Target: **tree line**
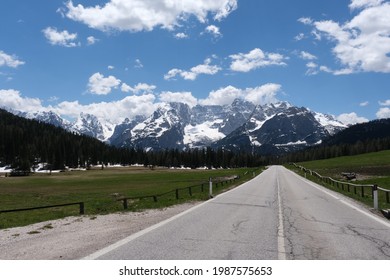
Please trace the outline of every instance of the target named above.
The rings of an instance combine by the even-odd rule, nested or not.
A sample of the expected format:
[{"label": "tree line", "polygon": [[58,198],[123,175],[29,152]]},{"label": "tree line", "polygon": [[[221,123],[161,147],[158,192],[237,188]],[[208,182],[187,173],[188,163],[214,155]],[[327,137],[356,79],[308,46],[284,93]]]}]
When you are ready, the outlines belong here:
[{"label": "tree line", "polygon": [[48,169],[59,170],[67,168],[88,167],[95,165],[119,164],[123,165],[142,164],[146,166],[189,167],[193,168],[206,167],[210,168],[215,167],[249,167],[261,165],[262,158],[246,153],[235,153],[220,149],[215,151],[210,148],[182,151],[176,150],[155,151],[147,152],[142,149],[119,148],[103,143],[92,137],[69,132],[61,128],[45,123],[16,116],[4,110],[0,110],[0,165],[5,166],[9,165],[13,170],[28,171],[34,168],[39,163],[46,163]]}]

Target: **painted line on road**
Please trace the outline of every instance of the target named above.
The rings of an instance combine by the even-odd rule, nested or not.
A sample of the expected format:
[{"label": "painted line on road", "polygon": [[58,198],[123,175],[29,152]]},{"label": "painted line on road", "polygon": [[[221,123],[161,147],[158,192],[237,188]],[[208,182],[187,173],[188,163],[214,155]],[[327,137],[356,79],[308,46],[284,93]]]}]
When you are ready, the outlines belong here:
[{"label": "painted line on road", "polygon": [[278,209],[279,207],[278,214],[279,218],[278,231],[278,259],[281,260],[286,260],[285,238],[284,232],[283,215],[282,207],[281,192],[278,175],[276,178],[277,183],[278,203]]},{"label": "painted line on road", "polygon": [[204,202],[189,209],[174,216],[147,228],[131,235],[115,243],[93,253],[81,259],[84,260],[94,260],[132,241],[146,234],[167,224],[193,211],[213,201],[217,198],[221,197],[244,186],[254,179],[246,182],[230,190],[220,194],[212,199],[210,199]]},{"label": "painted line on road", "polygon": [[323,187],[307,179],[305,179],[294,172],[291,172],[293,171],[286,169],[290,172],[295,176],[313,187],[335,199],[349,207],[374,220],[387,227],[390,228],[390,223],[387,221],[378,217],[371,213],[366,210],[361,209],[344,199],[341,194],[336,195],[327,190]]}]

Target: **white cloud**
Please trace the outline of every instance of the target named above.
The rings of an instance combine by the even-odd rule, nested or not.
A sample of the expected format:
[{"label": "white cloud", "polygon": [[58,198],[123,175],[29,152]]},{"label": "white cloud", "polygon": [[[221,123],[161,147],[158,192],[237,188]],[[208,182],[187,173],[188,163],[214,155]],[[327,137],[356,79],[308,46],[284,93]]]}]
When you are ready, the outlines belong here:
[{"label": "white cloud", "polygon": [[182,32],[178,33],[176,33],[175,36],[175,38],[179,39],[183,39],[188,38],[188,35]]},{"label": "white cloud", "polygon": [[108,70],[112,70],[116,68],[115,67],[111,65],[110,64],[107,68]]},{"label": "white cloud", "polygon": [[25,62],[20,60],[14,55],[10,55],[0,50],[0,67],[5,66],[7,67],[16,68],[20,66],[25,64]]},{"label": "white cloud", "polygon": [[10,90],[0,90],[0,107],[7,108],[9,108],[20,111],[39,111],[43,108],[41,100],[37,98],[33,98],[23,97],[19,91],[12,89],[8,89]]},{"label": "white cloud", "polygon": [[139,83],[133,87],[130,86],[125,83],[122,83],[121,90],[124,92],[131,92],[135,94],[139,94],[152,93],[156,88],[156,86],[155,85],[151,85],[144,83]]},{"label": "white cloud", "polygon": [[390,106],[390,99],[383,101],[379,101],[379,105],[382,106]]},{"label": "white cloud", "polygon": [[365,8],[370,7],[377,6],[383,3],[383,0],[351,0],[350,6],[349,4],[350,9],[354,9]]},{"label": "white cloud", "polygon": [[89,36],[88,38],[87,36],[87,45],[93,45],[99,41],[99,39],[98,39],[93,36]]},{"label": "white cloud", "polygon": [[211,59],[209,58],[204,61],[204,63],[191,68],[189,71],[179,69],[175,68],[168,71],[168,73],[164,75],[164,79],[166,80],[170,80],[174,79],[178,75],[182,77],[183,79],[188,80],[195,80],[198,76],[199,75],[203,74],[208,75],[213,75],[217,74],[220,70],[223,70],[218,66],[214,65],[210,65],[211,63]]},{"label": "white cloud", "polygon": [[240,89],[230,85],[226,87],[210,92],[209,96],[205,99],[198,101],[202,105],[228,105],[232,103],[236,98],[242,98],[255,104],[263,105],[268,103],[277,102],[278,100],[276,96],[281,90],[281,85],[269,83],[264,85],[253,88]]},{"label": "white cloud", "polygon": [[332,72],[337,75],[354,73],[359,72],[375,72],[390,73],[390,58],[388,54],[390,53],[390,2],[362,0],[358,1],[351,1],[350,8],[362,8],[363,10],[346,23],[341,24],[331,20],[314,22],[315,32],[319,32],[336,44],[332,50],[334,54],[343,67],[339,70]]},{"label": "white cloud", "polygon": [[80,46],[80,43],[75,42],[77,38],[77,33],[70,33],[66,30],[58,32],[56,28],[48,27],[46,29],[42,30],[42,31],[47,39],[51,45],[55,45],[67,47],[75,47]]},{"label": "white cloud", "polygon": [[159,99],[163,102],[179,102],[187,104],[191,107],[193,107],[197,105],[198,101],[192,94],[191,92],[175,92],[165,91],[167,92],[163,92],[159,95]]},{"label": "white cloud", "polygon": [[144,67],[140,59],[136,59],[135,62],[135,66],[133,67],[138,68],[143,68]]},{"label": "white cloud", "polygon": [[300,56],[302,59],[307,60],[316,60],[317,58],[316,56],[310,53],[305,51],[301,51]]},{"label": "white cloud", "polygon": [[65,13],[67,17],[73,20],[81,22],[93,28],[105,31],[114,30],[137,32],[142,31],[150,31],[157,27],[172,30],[186,20],[191,16],[195,16],[199,21],[203,23],[207,22],[207,18],[210,14],[213,15],[215,20],[221,20],[226,17],[237,8],[237,0],[215,0],[211,1],[207,0],[188,1],[178,0],[134,0],[130,1],[126,0],[111,0],[103,6],[99,5],[91,7],[85,7],[80,4],[75,6],[71,0],[66,5]]},{"label": "white cloud", "polygon": [[226,105],[230,104],[237,98],[242,98],[243,96],[243,90],[234,87],[229,85],[229,86],[210,92],[208,97],[206,99],[200,100],[198,102],[202,105]]},{"label": "white cloud", "polygon": [[95,73],[89,78],[88,89],[89,92],[94,94],[101,95],[105,95],[109,94],[112,90],[116,88],[120,85],[121,81],[113,76],[104,77],[103,75],[99,73]]},{"label": "white cloud", "polygon": [[62,102],[55,106],[48,107],[47,110],[51,110],[63,116],[70,118],[77,118],[81,112],[87,112],[96,116],[102,119],[109,120],[115,123],[123,121],[125,117],[132,118],[138,115],[142,115],[147,116],[153,113],[156,108],[155,97],[152,93],[146,95],[134,96],[128,96],[123,99],[117,101],[107,102],[93,103],[85,105],[80,104],[78,101],[69,102],[69,101]]},{"label": "white cloud", "polygon": [[239,54],[229,55],[232,60],[230,67],[231,70],[241,72],[248,72],[255,69],[259,68],[273,65],[284,66],[287,64],[283,61],[287,59],[287,58],[280,54],[276,53],[264,53],[260,48],[256,48],[246,54],[240,53]]},{"label": "white cloud", "polygon": [[270,103],[274,103],[278,101],[279,100],[275,97],[281,90],[281,85],[277,84],[270,83],[254,88],[248,88],[246,89],[244,94],[246,100],[250,101],[255,104],[259,104],[262,105]]},{"label": "white cloud", "polygon": [[300,41],[304,39],[306,37],[304,33],[300,33],[294,37],[295,42],[296,41]]},{"label": "white cloud", "polygon": [[312,62],[308,62],[306,65],[307,68],[306,75],[310,76],[313,75],[317,75],[319,72],[319,68],[317,64],[311,61]]},{"label": "white cloud", "polygon": [[390,118],[390,108],[388,107],[383,107],[385,108],[380,108],[378,112],[377,111],[376,116],[377,116],[379,120],[380,119]]},{"label": "white cloud", "polygon": [[350,113],[345,113],[338,116],[337,119],[338,120],[346,125],[352,125],[354,124],[368,122],[369,120],[363,117],[360,117],[354,112]]},{"label": "white cloud", "polygon": [[368,101],[364,101],[365,102],[361,102],[359,105],[359,106],[364,107],[368,106],[369,104],[369,102]]},{"label": "white cloud", "polygon": [[20,92],[16,90],[11,89],[9,90],[0,90],[0,107],[4,107],[24,112],[48,111],[52,111],[60,115],[65,118],[74,119],[78,117],[83,111],[94,115],[102,119],[111,121],[114,123],[119,123],[127,117],[132,118],[138,115],[142,115],[147,116],[153,113],[157,106],[155,102],[157,97],[153,94],[127,96],[120,100],[109,102],[92,103],[90,104],[84,105],[77,101],[65,101],[55,105],[43,106],[40,99],[22,96]]},{"label": "white cloud", "polygon": [[306,25],[311,25],[313,22],[314,21],[310,18],[306,17],[302,17],[298,19],[298,22],[300,22]]},{"label": "white cloud", "polygon": [[219,27],[218,27],[214,25],[210,25],[205,28],[205,32],[210,34],[214,36],[216,38],[221,37],[222,35],[220,31]]}]

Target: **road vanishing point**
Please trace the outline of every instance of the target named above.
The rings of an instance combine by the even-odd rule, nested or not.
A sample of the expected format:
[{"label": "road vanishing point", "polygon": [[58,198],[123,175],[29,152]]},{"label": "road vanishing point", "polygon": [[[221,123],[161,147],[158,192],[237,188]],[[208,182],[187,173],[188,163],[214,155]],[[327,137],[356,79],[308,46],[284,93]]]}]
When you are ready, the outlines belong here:
[{"label": "road vanishing point", "polygon": [[256,260],[294,259],[315,260],[319,259],[332,260],[346,259],[351,260],[361,260],[390,259],[390,222],[372,213],[364,207],[340,194],[336,193],[303,178],[281,166],[271,166],[258,176],[236,188],[207,201],[169,219],[130,236],[110,246],[89,255],[84,259],[144,260]]}]

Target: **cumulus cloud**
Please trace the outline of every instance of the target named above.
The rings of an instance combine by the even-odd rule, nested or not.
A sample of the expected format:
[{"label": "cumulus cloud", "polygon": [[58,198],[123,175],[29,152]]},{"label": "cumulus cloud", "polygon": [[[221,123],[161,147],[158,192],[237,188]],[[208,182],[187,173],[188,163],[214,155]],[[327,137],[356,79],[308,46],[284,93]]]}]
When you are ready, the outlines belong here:
[{"label": "cumulus cloud", "polygon": [[77,37],[77,33],[70,33],[66,30],[62,31],[58,31],[56,28],[48,27],[42,31],[49,42],[52,45],[56,45],[66,47],[75,47],[80,46],[80,42],[76,42]]},{"label": "cumulus cloud", "polygon": [[202,105],[228,105],[232,103],[236,98],[242,98],[255,104],[263,105],[268,103],[277,102],[278,100],[276,96],[281,90],[281,85],[277,84],[269,83],[264,85],[253,88],[240,89],[230,85],[226,87],[210,92],[209,96],[205,99],[198,101]]},{"label": "cumulus cloud", "polygon": [[188,38],[188,35],[182,32],[178,33],[176,33],[175,36],[175,38],[179,39],[183,39]]},{"label": "cumulus cloud", "polygon": [[369,101],[363,101],[365,102],[361,102],[359,105],[359,106],[364,107],[368,106],[369,105]]},{"label": "cumulus cloud", "polygon": [[380,108],[378,112],[376,114],[377,118],[380,119],[390,118],[390,108],[388,107],[383,107],[385,108]]},{"label": "cumulus cloud", "polygon": [[120,85],[121,81],[113,76],[104,77],[103,75],[99,73],[94,73],[89,79],[88,87],[88,91],[93,94],[101,95],[105,95],[109,94],[112,90],[112,89],[116,89]]},{"label": "cumulus cloud", "polygon": [[214,25],[210,25],[206,27],[205,30],[206,33],[210,34],[216,38],[221,37],[222,37],[222,33],[220,31],[219,27],[218,27]]},{"label": "cumulus cloud", "polygon": [[137,95],[127,96],[120,100],[87,104],[86,105],[82,104],[78,101],[65,101],[55,105],[43,106],[41,99],[25,97],[17,90],[10,89],[8,90],[0,90],[0,107],[25,112],[48,111],[52,111],[60,115],[65,118],[74,119],[78,117],[83,111],[94,115],[99,118],[112,121],[114,123],[119,123],[127,117],[132,118],[138,115],[142,115],[147,116],[153,113],[157,106],[155,102],[156,98],[154,94]]},{"label": "cumulus cloud", "polygon": [[360,9],[359,13],[350,20],[344,23],[340,23],[330,20],[311,22],[314,28],[314,32],[320,33],[322,38],[323,36],[335,44],[332,50],[337,59],[342,65],[341,69],[332,72],[337,75],[348,74],[359,72],[375,72],[390,73],[390,58],[388,54],[390,53],[390,3],[376,0],[355,0],[351,1],[350,8],[355,10]]},{"label": "cumulus cloud", "polygon": [[166,92],[162,92],[159,96],[160,101],[165,102],[179,102],[187,104],[191,107],[193,107],[197,105],[198,101],[192,94],[191,92],[176,92],[164,91]]},{"label": "cumulus cloud", "polygon": [[287,59],[287,58],[280,54],[276,53],[267,53],[258,48],[253,49],[253,50],[246,54],[242,53],[235,54],[229,56],[232,60],[230,67],[231,70],[241,72],[248,72],[255,69],[263,67],[272,66],[270,65],[284,66],[287,64],[283,61]]},{"label": "cumulus cloud", "polygon": [[313,22],[314,21],[310,18],[306,17],[302,17],[298,19],[298,22],[300,22],[306,25],[311,25]]},{"label": "cumulus cloud", "polygon": [[25,64],[25,62],[18,59],[18,57],[14,55],[10,55],[0,50],[0,67],[4,66],[14,68],[16,68],[20,66]]},{"label": "cumulus cloud", "polygon": [[194,16],[202,23],[207,22],[208,15],[212,15],[215,20],[221,20],[226,17],[237,8],[237,0],[200,0],[194,1],[172,0],[168,1],[162,0],[134,0],[130,1],[124,0],[111,0],[103,6],[99,5],[89,7],[85,7],[81,4],[74,5],[72,0],[67,2],[63,12],[67,17],[75,21],[81,22],[93,28],[105,31],[115,30],[136,32],[143,31],[150,31],[157,27],[172,30],[187,20],[190,16]]},{"label": "cumulus cloud", "polygon": [[121,90],[124,92],[131,92],[135,94],[140,94],[153,93],[153,92],[156,88],[156,86],[155,85],[151,85],[144,83],[139,83],[133,87],[130,86],[125,83],[122,83]]},{"label": "cumulus cloud", "polygon": [[350,113],[345,113],[338,116],[337,119],[338,120],[344,124],[347,125],[352,125],[354,124],[368,122],[369,120],[363,117],[360,117],[354,112]]},{"label": "cumulus cloud", "polygon": [[379,105],[382,106],[390,106],[390,99],[383,101],[379,101]]},{"label": "cumulus cloud", "polygon": [[87,36],[87,45],[93,45],[99,41],[99,39],[98,39],[93,36],[89,36],[88,38]]},{"label": "cumulus cloud", "polygon": [[168,71],[168,73],[164,75],[164,79],[167,80],[171,80],[175,78],[177,76],[181,76],[183,79],[188,80],[195,80],[198,76],[202,74],[209,75],[213,75],[217,74],[220,70],[222,70],[219,66],[215,65],[211,65],[211,59],[209,58],[204,61],[204,63],[191,68],[189,71],[175,68]]},{"label": "cumulus cloud", "polygon": [[138,96],[134,95],[126,97],[120,100],[109,102],[92,103],[85,105],[79,103],[79,101],[74,101],[70,102],[68,101],[62,102],[55,106],[48,107],[47,110],[51,110],[60,115],[71,118],[77,118],[81,112],[87,112],[96,116],[102,119],[109,120],[115,123],[123,121],[125,117],[132,118],[138,115],[142,115],[147,116],[153,113],[156,108],[155,99],[156,99],[154,94],[147,94]]},{"label": "cumulus cloud", "polygon": [[349,6],[351,10],[356,9],[365,8],[370,7],[377,6],[383,3],[383,0],[352,0]]},{"label": "cumulus cloud", "polygon": [[300,56],[302,59],[307,60],[316,60],[317,58],[316,56],[310,53],[305,51],[301,51]]},{"label": "cumulus cloud", "polygon": [[38,111],[42,110],[43,106],[41,100],[37,98],[30,98],[22,96],[20,92],[16,90],[12,89],[5,90],[1,89],[0,92],[0,107],[7,108],[9,108],[20,111]]}]

